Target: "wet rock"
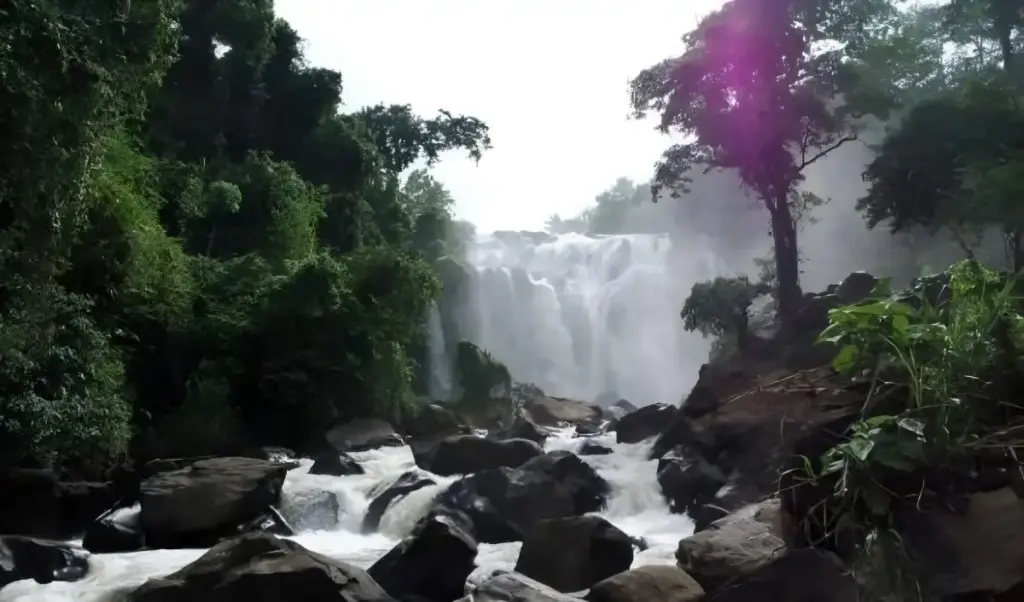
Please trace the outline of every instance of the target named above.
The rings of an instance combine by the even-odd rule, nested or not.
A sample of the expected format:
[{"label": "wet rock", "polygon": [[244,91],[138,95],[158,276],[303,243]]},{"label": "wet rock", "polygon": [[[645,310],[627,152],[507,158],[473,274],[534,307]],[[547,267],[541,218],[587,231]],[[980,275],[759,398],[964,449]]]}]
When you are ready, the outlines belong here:
[{"label": "wet rock", "polygon": [[340,510],[340,503],[334,492],[321,490],[311,492],[299,499],[293,498],[288,505],[289,520],[292,527],[296,532],[330,530],[336,528],[338,523]]},{"label": "wet rock", "polygon": [[403,433],[414,439],[437,439],[452,435],[468,433],[470,429],[459,415],[441,403],[429,403],[421,406],[415,416],[402,423],[401,428]]},{"label": "wet rock", "polygon": [[740,516],[724,518],[712,524],[710,528],[680,541],[676,556],[679,566],[692,577],[710,594],[735,583],[745,578],[780,555],[785,547],[783,541],[776,535],[771,526],[753,517]]},{"label": "wet rock", "polygon": [[599,406],[582,402],[577,400],[546,396],[539,396],[528,401],[523,405],[524,409],[531,417],[535,423],[544,426],[556,426],[562,423],[576,424],[580,423],[599,422],[602,416],[602,411]]},{"label": "wet rock", "polygon": [[369,568],[369,575],[391,595],[402,600],[413,599],[422,602],[449,602],[464,595],[467,579],[474,569],[477,552],[477,543],[469,532],[470,528],[466,517],[451,513],[446,515],[432,514],[420,521],[412,533]]},{"label": "wet rock", "polygon": [[407,471],[401,475],[372,499],[364,516],[362,527],[363,533],[369,533],[377,530],[381,519],[392,503],[415,491],[435,484],[434,480],[416,471]]},{"label": "wet rock", "polygon": [[868,297],[878,283],[878,278],[866,272],[858,271],[850,274],[839,284],[834,293],[837,300],[841,305],[847,305],[857,303]]},{"label": "wet rock", "polygon": [[543,445],[549,434],[547,430],[533,422],[528,416],[517,416],[511,427],[497,434],[495,438],[499,440],[516,439],[524,439],[535,442],[539,445]]},{"label": "wet rock", "polygon": [[983,599],[1014,590],[1019,592],[1024,581],[1024,548],[1020,544],[1024,535],[1024,505],[1013,490],[1008,488],[971,494],[966,497],[965,508],[960,512],[952,512],[942,504],[932,503],[918,507],[913,504],[898,509],[897,521],[900,526],[901,547],[918,567],[926,567],[919,576],[922,586],[940,596],[952,596],[969,593],[986,594],[973,599]]},{"label": "wet rock", "polygon": [[613,450],[596,442],[588,440],[583,442],[579,449],[579,455],[608,455],[613,453]]},{"label": "wet rock", "polygon": [[130,602],[277,602],[298,598],[309,602],[393,602],[392,598],[363,570],[349,564],[313,552],[292,541],[280,539],[269,534],[247,534],[218,544],[194,562],[163,578],[151,579],[133,591],[128,598]]},{"label": "wet rock", "polygon": [[435,508],[440,512],[450,510],[463,512],[471,521],[475,538],[482,543],[503,543],[522,540],[526,532],[539,520],[577,516],[601,510],[610,490],[608,483],[590,466],[569,451],[556,451],[534,458],[516,469],[502,468],[482,472],[463,478],[449,486],[435,501]]},{"label": "wet rock", "polygon": [[748,574],[740,581],[729,587],[719,591],[711,598],[715,602],[760,602],[768,600],[783,600],[787,602],[855,602],[860,599],[857,586],[850,574],[833,555],[818,550],[805,549],[788,551],[773,558]]},{"label": "wet rock", "polygon": [[112,482],[60,482],[52,471],[39,469],[16,469],[0,476],[0,533],[14,534],[53,539],[67,539],[80,535],[94,519],[116,505],[125,494]]},{"label": "wet rock", "polygon": [[[585,598],[589,602],[697,602],[705,596],[704,589],[691,577],[677,566],[645,566],[623,572],[603,580],[591,587]],[[769,600],[789,600],[789,598],[765,598],[758,599]]]},{"label": "wet rock", "polygon": [[580,423],[576,425],[575,432],[575,437],[588,437],[597,435],[601,433],[601,425],[597,423],[589,422],[585,423]]},{"label": "wet rock", "polygon": [[690,508],[687,513],[694,523],[694,533],[698,533],[710,529],[712,524],[728,516],[730,511],[710,503]]},{"label": "wet rock", "polygon": [[293,449],[277,446],[263,446],[248,453],[242,454],[245,456],[269,461],[280,462],[287,462],[295,460],[298,456]]},{"label": "wet rock", "polygon": [[364,474],[364,470],[355,459],[344,453],[332,452],[325,452],[316,456],[313,464],[309,470],[310,475],[344,476]]},{"label": "wet rock", "polygon": [[326,433],[326,439],[331,448],[340,452],[348,452],[365,451],[385,447],[405,446],[405,442],[388,422],[377,419],[356,419],[333,427]]},{"label": "wet rock", "polygon": [[92,553],[116,553],[137,551],[145,547],[145,538],[138,525],[137,515],[133,520],[122,519],[115,512],[101,517],[87,527],[82,544],[84,549]]},{"label": "wet rock", "polygon": [[543,450],[537,443],[523,439],[509,439],[500,441],[469,435],[461,435],[446,438],[437,443],[413,443],[412,448],[416,464],[420,467],[439,476],[470,474],[501,467],[514,468],[521,465],[527,461],[543,454]]},{"label": "wet rock", "polygon": [[617,443],[638,443],[652,437],[659,435],[672,425],[678,411],[677,407],[666,404],[652,404],[641,408],[625,416],[618,421],[616,427]]},{"label": "wet rock", "polygon": [[84,553],[66,544],[20,536],[0,536],[0,589],[10,583],[22,580],[30,579],[42,584],[58,581],[76,581],[88,574],[89,564]]},{"label": "wet rock", "polygon": [[674,514],[688,512],[714,501],[718,492],[727,482],[727,477],[720,469],[698,456],[689,462],[677,454],[671,453],[658,461],[657,472],[657,479],[664,496],[669,503],[670,509]]},{"label": "wet rock", "polygon": [[603,518],[596,516],[581,516],[538,521],[534,524],[525,537],[515,570],[520,573],[562,592],[573,592],[587,589],[597,582],[629,569],[634,559],[633,543],[629,536]]},{"label": "wet rock", "polygon": [[279,463],[240,457],[226,457],[197,461],[187,468],[158,474],[148,478],[142,484],[140,494],[140,525],[149,546],[155,548],[208,547],[221,539],[238,533],[240,528],[263,528],[267,514],[280,500],[281,490],[287,471],[297,466],[297,463]]},{"label": "wet rock", "polygon": [[620,408],[628,413],[636,412],[639,408],[633,404],[625,399],[620,399],[612,405],[615,407]]},{"label": "wet rock", "polygon": [[497,572],[481,584],[468,596],[462,598],[457,602],[579,602],[579,598],[565,594],[518,573],[512,572]]}]

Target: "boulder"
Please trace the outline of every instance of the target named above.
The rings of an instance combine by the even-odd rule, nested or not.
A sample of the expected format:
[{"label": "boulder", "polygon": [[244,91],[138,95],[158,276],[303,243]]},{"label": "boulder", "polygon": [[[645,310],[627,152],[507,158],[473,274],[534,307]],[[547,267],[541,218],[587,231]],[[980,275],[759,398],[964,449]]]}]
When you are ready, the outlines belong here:
[{"label": "boulder", "polygon": [[621,418],[616,425],[616,439],[618,443],[637,443],[660,434],[672,425],[678,411],[677,407],[666,404],[660,403],[645,406]]},{"label": "boulder", "polygon": [[240,528],[259,528],[264,518],[280,500],[281,490],[287,471],[299,465],[295,463],[279,463],[240,457],[225,457],[198,461],[187,468],[158,474],[148,478],[142,484],[140,494],[140,526],[148,545],[153,548],[208,547],[223,538],[237,534]]},{"label": "boulder", "polygon": [[458,602],[580,602],[579,598],[562,593],[519,573],[504,571],[498,571],[480,584],[471,594],[459,600]]},{"label": "boulder", "polygon": [[[698,384],[716,399],[716,410],[695,419],[680,412],[672,424],[654,441],[649,458],[660,458],[674,450],[681,450],[685,459],[692,462],[699,457],[729,477],[728,490],[721,492],[715,504],[730,510],[775,494],[779,487],[780,473],[784,473],[800,442],[811,434],[825,430],[841,434],[849,422],[859,416],[866,394],[847,378],[838,377],[829,365],[798,372],[779,366],[779,361],[759,362],[752,361],[712,366],[702,371]],[[818,457],[813,454],[801,454],[811,458]]]},{"label": "boulder", "polygon": [[581,422],[576,425],[574,436],[579,437],[589,437],[597,435],[601,433],[601,424],[594,422]]},{"label": "boulder", "polygon": [[561,592],[574,592],[587,589],[597,582],[629,569],[634,559],[633,542],[629,536],[603,518],[596,516],[580,516],[537,521],[528,532],[525,538],[515,567],[516,571]]},{"label": "boulder", "polygon": [[568,451],[556,451],[534,458],[516,469],[504,468],[493,469],[462,478],[451,485],[435,499],[434,506],[439,512],[456,511],[464,513],[473,525],[473,534],[478,542],[491,544],[521,541],[528,530],[539,520],[577,516],[600,510],[604,506],[610,487],[593,468]]},{"label": "boulder", "polygon": [[403,446],[405,442],[389,423],[382,420],[365,418],[352,420],[332,427],[326,434],[326,439],[331,448],[339,452],[352,452],[365,451],[384,447]]},{"label": "boulder", "polygon": [[637,411],[638,409],[637,407],[627,400],[623,399],[619,399],[618,401],[614,403],[612,407],[619,408],[623,410],[627,413],[631,413]]},{"label": "boulder", "polygon": [[866,272],[858,271],[850,274],[840,283],[834,292],[835,297],[839,304],[846,305],[857,303],[867,298],[872,292],[879,282],[878,278]]},{"label": "boulder", "polygon": [[740,581],[731,586],[715,592],[710,598],[713,602],[762,602],[768,600],[783,600],[787,602],[854,602],[863,599],[853,578],[848,571],[835,556],[829,553],[811,549],[785,551],[749,573]]},{"label": "boulder", "polygon": [[452,435],[469,433],[471,429],[465,423],[462,417],[442,404],[436,403],[430,403],[419,406],[414,416],[401,424],[401,429],[404,434],[414,439],[436,439]]},{"label": "boulder", "polygon": [[416,463],[420,467],[439,476],[449,476],[475,473],[500,467],[515,468],[529,460],[543,454],[543,450],[537,443],[523,439],[498,440],[468,435],[460,435],[446,438],[436,443],[421,442],[412,444],[412,449]]},{"label": "boulder", "polygon": [[1010,487],[967,495],[963,512],[953,512],[936,503],[930,503],[920,509],[911,504],[898,510],[899,533],[903,548],[915,564],[928,569],[919,576],[924,587],[940,596],[952,596],[968,593],[979,593],[994,596],[1013,590],[1018,592],[1024,580],[1024,548],[1019,544],[1024,538],[1024,503]]},{"label": "boulder", "polygon": [[603,413],[599,406],[576,400],[546,396],[540,396],[529,400],[524,404],[523,408],[537,424],[544,426],[557,426],[562,423],[576,424],[581,423],[600,422]]},{"label": "boulder", "polygon": [[303,496],[293,496],[285,509],[288,514],[289,523],[296,532],[311,531],[322,531],[335,529],[338,523],[341,506],[336,494],[332,491],[321,490],[305,491]]},{"label": "boulder", "polygon": [[145,538],[138,525],[137,515],[133,520],[122,519],[115,513],[111,513],[96,520],[86,529],[82,545],[84,549],[92,553],[116,553],[137,551],[145,547]]},{"label": "boulder", "polygon": [[613,453],[613,450],[605,446],[593,441],[588,440],[583,442],[578,451],[579,455],[608,455]]},{"label": "boulder", "polygon": [[467,579],[474,569],[477,552],[477,544],[470,533],[468,518],[452,513],[445,515],[435,513],[427,516],[419,522],[411,534],[369,568],[369,575],[391,595],[402,600],[414,599],[421,602],[449,602],[462,596],[465,591]]},{"label": "boulder", "polygon": [[435,484],[434,480],[414,470],[402,474],[379,493],[373,497],[367,508],[362,525],[362,533],[374,532],[379,528],[380,520],[392,503],[415,491]]},{"label": "boulder", "polygon": [[317,455],[308,473],[312,475],[344,476],[364,474],[364,469],[359,465],[357,461],[347,454],[342,452],[327,451]]},{"label": "boulder", "polygon": [[496,439],[525,439],[536,443],[542,446],[547,438],[549,433],[546,429],[537,425],[529,416],[523,415],[518,415],[510,428],[498,433]]},{"label": "boulder", "polygon": [[111,482],[61,482],[52,471],[39,469],[16,469],[0,476],[0,533],[52,539],[67,539],[79,536],[93,520],[116,505],[127,494]]},{"label": "boulder", "polygon": [[673,513],[691,512],[697,508],[713,502],[718,492],[727,482],[727,478],[718,467],[711,464],[698,455],[689,463],[678,454],[670,453],[658,461],[657,470],[657,479],[663,494]]},{"label": "boulder", "polygon": [[313,552],[292,541],[280,539],[268,534],[254,533],[221,542],[191,564],[163,578],[151,579],[133,591],[127,599],[131,602],[276,602],[299,598],[305,602],[395,602],[363,569]]},{"label": "boulder", "polygon": [[21,536],[0,536],[0,590],[9,583],[22,580],[31,579],[43,584],[59,581],[76,581],[82,578],[88,573],[89,565],[86,555],[80,550],[66,544]]},{"label": "boulder", "polygon": [[[585,598],[589,602],[697,602],[704,598],[705,593],[702,587],[691,577],[677,566],[655,566],[644,566],[615,575],[601,581],[591,587]],[[763,600],[789,600],[789,598],[767,598]]]},{"label": "boulder", "polygon": [[728,516],[714,523],[707,529],[680,541],[676,554],[677,563],[710,594],[740,581],[774,559],[784,551],[784,543],[776,534],[772,526],[752,516]]}]

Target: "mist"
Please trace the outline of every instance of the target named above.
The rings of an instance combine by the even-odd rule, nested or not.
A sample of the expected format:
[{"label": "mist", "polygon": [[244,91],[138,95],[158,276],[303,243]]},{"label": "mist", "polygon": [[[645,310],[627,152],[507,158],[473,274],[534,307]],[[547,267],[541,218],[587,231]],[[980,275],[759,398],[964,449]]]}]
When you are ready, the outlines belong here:
[{"label": "mist", "polygon": [[[603,203],[619,202],[611,213],[586,213],[548,222],[553,232],[502,232],[474,235],[464,249],[466,277],[458,296],[449,296],[442,313],[454,316],[434,338],[471,340],[508,366],[515,380],[537,384],[549,394],[605,403],[624,398],[638,405],[677,401],[691,390],[701,365],[708,362],[712,341],[684,330],[679,311],[693,284],[720,276],[759,276],[755,260],[770,258],[772,246],[767,210],[741,183],[734,170],[697,173],[681,198],[664,197],[652,203],[647,184],[611,180]],[[808,167],[800,189],[824,199],[800,221],[801,285],[806,292],[819,292],[857,270],[892,279],[894,286],[905,286],[914,277],[944,269],[966,253],[947,233],[910,232],[893,235],[884,223],[870,230],[856,206],[868,187],[861,177],[885,131],[878,124]],[[1000,237],[990,235],[974,254],[991,265],[1006,265]],[[446,357],[435,357],[435,365],[450,365]],[[447,373],[438,380],[452,381]]]}]

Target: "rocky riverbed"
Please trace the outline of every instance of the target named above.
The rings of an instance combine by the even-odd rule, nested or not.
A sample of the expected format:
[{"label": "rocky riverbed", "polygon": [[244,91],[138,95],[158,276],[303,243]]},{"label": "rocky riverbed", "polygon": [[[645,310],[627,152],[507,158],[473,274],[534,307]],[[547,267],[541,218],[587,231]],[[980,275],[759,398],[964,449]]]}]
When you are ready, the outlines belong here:
[{"label": "rocky riverbed", "polygon": [[[795,457],[821,455],[858,415],[864,399],[863,385],[839,378],[828,366],[828,350],[809,351],[805,341],[775,341],[745,358],[728,358],[703,367],[697,384],[681,405],[657,404],[636,408],[624,400],[605,408],[572,400],[542,397],[528,401],[517,419],[490,432],[475,432],[446,418],[445,408],[430,407],[416,434],[401,436],[383,421],[360,421],[336,426],[316,457],[296,459],[288,450],[259,450],[253,456],[151,461],[133,478],[124,475],[105,483],[60,483],[41,470],[8,475],[0,492],[3,507],[0,542],[0,602],[105,601],[165,602],[303,599],[313,602],[575,602],[725,601],[852,602],[859,595],[846,560],[831,550],[810,547],[804,528],[814,492],[796,494],[785,476]],[[1024,511],[1007,478],[967,498],[962,511],[920,512],[906,519],[905,541],[935,568],[930,585],[946,599],[1014,599],[1024,580],[1019,532]],[[809,305],[808,332],[819,328],[828,304]]]}]

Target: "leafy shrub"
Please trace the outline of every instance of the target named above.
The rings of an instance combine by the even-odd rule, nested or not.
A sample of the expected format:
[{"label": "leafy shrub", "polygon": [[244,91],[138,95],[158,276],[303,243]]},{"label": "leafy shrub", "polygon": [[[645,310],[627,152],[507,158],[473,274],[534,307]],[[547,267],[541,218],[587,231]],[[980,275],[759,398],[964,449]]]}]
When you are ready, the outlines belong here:
[{"label": "leafy shrub", "polygon": [[880,591],[893,592],[904,587],[917,588],[912,563],[901,548],[892,510],[903,505],[916,505],[922,497],[955,495],[962,492],[950,488],[956,479],[930,479],[936,466],[952,475],[971,466],[994,447],[1011,445],[1013,428],[1021,420],[1008,401],[1017,378],[1016,360],[1024,332],[1018,299],[1014,294],[1015,280],[966,260],[951,267],[947,299],[935,304],[922,292],[910,298],[894,298],[883,280],[868,300],[830,311],[830,324],[819,339],[841,346],[832,366],[842,374],[871,380],[861,418],[853,424],[845,440],[828,451],[819,461],[805,457],[802,479],[835,484],[824,510],[834,531],[851,530],[863,537],[862,572]]}]

